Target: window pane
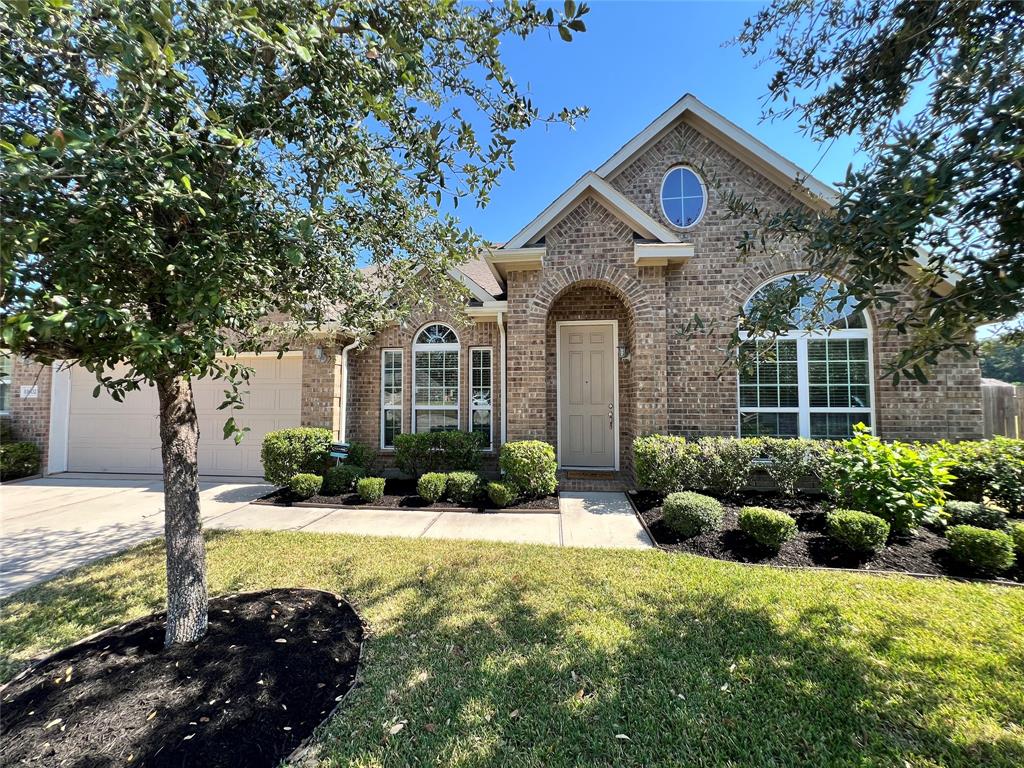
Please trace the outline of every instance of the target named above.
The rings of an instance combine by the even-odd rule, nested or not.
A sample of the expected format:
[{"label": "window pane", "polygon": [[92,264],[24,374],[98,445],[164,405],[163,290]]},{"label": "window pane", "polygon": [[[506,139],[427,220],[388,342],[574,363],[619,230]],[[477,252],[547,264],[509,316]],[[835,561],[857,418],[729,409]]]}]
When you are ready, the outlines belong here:
[{"label": "window pane", "polygon": [[808,351],[808,360],[826,360],[826,342],[823,340],[809,340],[807,345]]},{"label": "window pane", "polygon": [[870,415],[861,413],[811,413],[810,418],[811,439],[829,439],[838,440],[847,439],[852,436],[854,424],[861,423],[870,426]]},{"label": "window pane", "polygon": [[793,413],[755,413],[741,413],[741,436],[746,437],[770,436],[785,437],[798,437],[798,415]]},{"label": "window pane", "polygon": [[683,207],[681,198],[663,199],[664,208],[666,216],[671,223],[677,226],[683,226]]},{"label": "window pane", "polygon": [[695,173],[688,169],[684,168],[679,170],[682,182],[682,195],[685,197],[703,197],[704,192],[701,184]]},{"label": "window pane", "polygon": [[741,407],[757,407],[757,388],[753,386],[740,386],[740,403]]},{"label": "window pane", "polygon": [[474,410],[471,428],[472,432],[483,435],[486,444],[490,445],[491,412],[488,410]]},{"label": "window pane", "polygon": [[693,224],[699,219],[703,206],[703,197],[688,197],[683,199],[683,222],[681,226],[689,226]]},{"label": "window pane", "polygon": [[849,389],[845,386],[836,387],[836,385],[829,388],[829,407],[836,408],[843,408],[850,407],[849,396]]},{"label": "window pane", "polygon": [[852,386],[850,389],[850,406],[865,408],[870,407],[870,403],[869,390],[867,386]]},{"label": "window pane", "polygon": [[457,412],[454,410],[435,410],[425,411],[421,410],[416,412],[416,421],[414,429],[418,433],[445,431],[452,431],[457,430],[458,426]]},{"label": "window pane", "polygon": [[663,197],[670,198],[674,197],[676,198],[681,197],[683,193],[682,182],[682,169],[677,168],[671,171],[666,177],[664,182],[662,191]]},{"label": "window pane", "polygon": [[395,436],[401,433],[401,411],[396,409],[385,409],[384,414],[383,443],[384,447],[394,447]]},{"label": "window pane", "polygon": [[816,407],[821,408],[828,407],[828,391],[827,387],[821,386],[811,386],[809,389],[809,403],[812,408]]},{"label": "window pane", "polygon": [[799,403],[798,389],[796,386],[784,387],[779,387],[779,406],[784,407],[793,408],[798,407]]},{"label": "window pane", "polygon": [[760,387],[759,407],[775,408],[779,406],[778,397],[778,391],[777,387]]}]

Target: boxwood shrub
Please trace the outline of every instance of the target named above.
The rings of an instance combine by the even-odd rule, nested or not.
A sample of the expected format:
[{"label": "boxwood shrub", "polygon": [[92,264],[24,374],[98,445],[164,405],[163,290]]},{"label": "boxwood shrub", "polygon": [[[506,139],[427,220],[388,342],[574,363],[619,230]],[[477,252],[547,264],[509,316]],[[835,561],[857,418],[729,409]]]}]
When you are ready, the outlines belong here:
[{"label": "boxwood shrub", "polygon": [[300,499],[308,499],[318,494],[321,490],[324,479],[322,476],[309,473],[297,473],[289,479],[288,486],[292,493]]},{"label": "boxwood shrub", "polygon": [[447,488],[448,479],[448,475],[444,473],[430,472],[422,475],[417,482],[417,494],[422,498],[430,503],[434,503],[440,500],[444,495]]},{"label": "boxwood shrub", "polygon": [[669,493],[662,505],[662,517],[667,526],[682,537],[689,538],[720,529],[724,515],[723,505],[714,498],[691,491]]},{"label": "boxwood shrub", "polygon": [[797,530],[795,520],[784,512],[762,507],[751,506],[742,508],[739,514],[739,528],[761,546],[776,551],[787,541],[795,535]]},{"label": "boxwood shrub", "polygon": [[264,469],[264,476],[267,481],[278,486],[286,486],[294,475],[301,473],[321,473],[326,469],[332,435],[331,430],[324,428],[301,427],[278,430],[267,433],[263,440],[261,450],[261,459]]},{"label": "boxwood shrub", "polygon": [[487,486],[487,494],[492,504],[499,508],[507,507],[516,501],[519,495],[519,489],[511,483],[507,482],[490,482]]},{"label": "boxwood shrub", "polygon": [[9,480],[38,474],[40,467],[40,450],[35,444],[27,442],[8,442],[0,445],[0,480]]},{"label": "boxwood shrub", "polygon": [[946,534],[950,547],[950,553],[955,560],[975,573],[984,576],[994,576],[1009,570],[1015,562],[1014,541],[1009,533],[968,525],[950,526]]},{"label": "boxwood shrub", "polygon": [[854,552],[868,554],[880,551],[885,545],[890,532],[890,524],[877,516],[862,511],[838,509],[830,512],[827,516],[827,531],[829,537]]},{"label": "boxwood shrub", "polygon": [[381,477],[363,477],[358,480],[356,484],[357,493],[364,502],[376,502],[381,500],[384,496],[385,484],[385,478]]},{"label": "boxwood shrub", "polygon": [[440,431],[424,433],[408,433],[395,436],[395,464],[402,472],[416,479],[428,472],[475,471],[480,467],[480,450],[482,446],[482,438],[478,434],[456,431]]},{"label": "boxwood shrub", "polygon": [[505,479],[519,488],[521,493],[529,497],[539,497],[553,494],[557,487],[557,462],[554,448],[546,442],[531,440],[505,443],[501,450],[499,458],[500,467]]},{"label": "boxwood shrub", "polygon": [[664,494],[703,487],[700,470],[698,446],[696,442],[688,442],[685,437],[666,435],[650,435],[635,438],[633,442],[634,465],[635,473],[639,487]]},{"label": "boxwood shrub", "polygon": [[322,494],[326,496],[336,496],[351,492],[354,488],[356,481],[365,475],[362,468],[349,464],[343,464],[328,468],[324,473],[323,478]]},{"label": "boxwood shrub", "polygon": [[1001,509],[979,502],[953,500],[946,503],[945,509],[949,526],[967,525],[995,530],[1005,530],[1007,523],[1006,515]]},{"label": "boxwood shrub", "polygon": [[831,451],[831,445],[826,441],[811,440],[803,438],[783,438],[766,437],[757,439],[760,447],[760,457],[765,460],[764,469],[782,495],[791,497],[795,495],[800,482],[809,478],[818,477],[822,466]]},{"label": "boxwood shrub", "polygon": [[482,482],[480,477],[477,473],[460,471],[447,474],[447,496],[454,503],[466,505],[473,503],[479,495],[482,489]]}]

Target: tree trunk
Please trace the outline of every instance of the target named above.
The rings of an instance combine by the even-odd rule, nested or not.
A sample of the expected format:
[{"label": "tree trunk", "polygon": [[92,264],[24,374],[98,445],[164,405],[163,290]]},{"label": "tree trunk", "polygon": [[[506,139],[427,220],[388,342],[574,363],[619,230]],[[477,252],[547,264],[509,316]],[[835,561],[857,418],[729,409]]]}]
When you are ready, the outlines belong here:
[{"label": "tree trunk", "polygon": [[198,448],[199,432],[191,382],[186,377],[170,377],[157,380],[160,411],[160,430],[164,485],[167,593],[167,617],[165,645],[196,642],[206,634],[208,620],[208,599],[205,560],[205,548],[201,527],[198,480]]}]

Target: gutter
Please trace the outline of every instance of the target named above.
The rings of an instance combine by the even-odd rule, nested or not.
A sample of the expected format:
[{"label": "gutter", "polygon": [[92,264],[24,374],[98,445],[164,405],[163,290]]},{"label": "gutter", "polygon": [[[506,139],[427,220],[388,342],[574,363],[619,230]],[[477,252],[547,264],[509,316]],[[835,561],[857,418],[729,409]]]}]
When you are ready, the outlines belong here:
[{"label": "gutter", "polygon": [[348,352],[359,345],[360,341],[356,339],[344,347],[341,352],[341,376],[339,402],[339,419],[338,442],[346,442],[347,412],[348,376]]},{"label": "gutter", "polygon": [[500,444],[504,445],[507,438],[507,367],[506,363],[507,357],[507,343],[505,325],[505,311],[497,311],[496,317],[500,341],[501,381],[500,436]]}]

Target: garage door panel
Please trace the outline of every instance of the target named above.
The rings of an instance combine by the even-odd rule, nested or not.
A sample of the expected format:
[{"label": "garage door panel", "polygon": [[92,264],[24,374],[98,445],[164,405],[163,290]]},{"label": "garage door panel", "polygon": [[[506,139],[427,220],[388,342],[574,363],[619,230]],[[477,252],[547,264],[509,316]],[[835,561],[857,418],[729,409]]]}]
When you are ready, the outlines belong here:
[{"label": "garage door panel", "polygon": [[[302,359],[298,355],[279,359],[274,358],[245,360],[254,370],[249,383],[242,387],[242,400],[247,406],[240,410],[219,410],[227,385],[223,379],[196,379],[193,385],[200,431],[199,464],[201,473],[262,476],[262,467],[259,455],[263,437],[272,430],[296,426],[300,424]],[[160,473],[158,405],[155,389],[148,387],[128,394],[124,403],[118,403],[103,391],[98,399],[91,396],[96,383],[94,375],[76,367],[72,372],[69,422],[68,469],[74,471]],[[232,415],[240,426],[250,428],[240,445],[223,438],[223,425]]]}]

